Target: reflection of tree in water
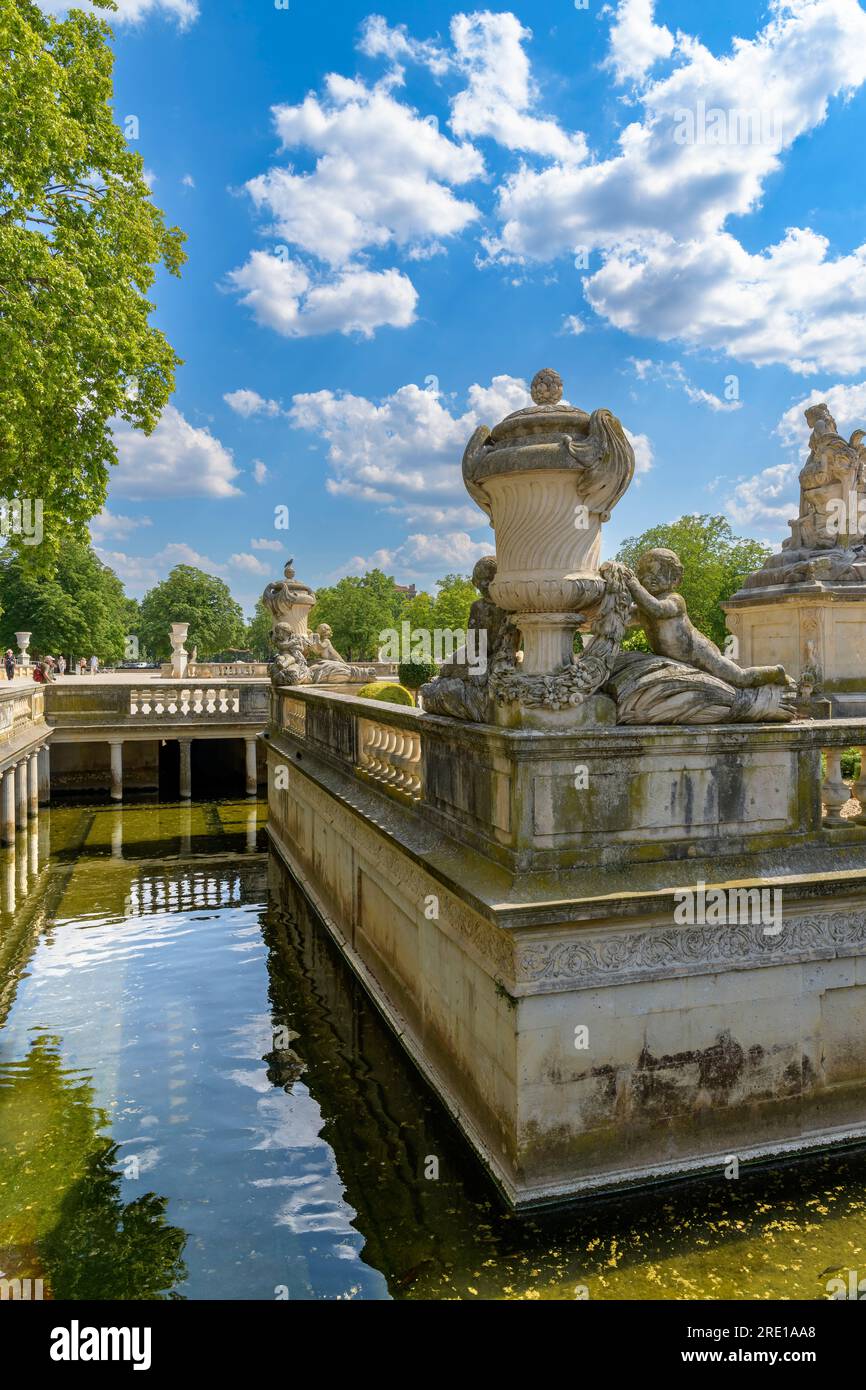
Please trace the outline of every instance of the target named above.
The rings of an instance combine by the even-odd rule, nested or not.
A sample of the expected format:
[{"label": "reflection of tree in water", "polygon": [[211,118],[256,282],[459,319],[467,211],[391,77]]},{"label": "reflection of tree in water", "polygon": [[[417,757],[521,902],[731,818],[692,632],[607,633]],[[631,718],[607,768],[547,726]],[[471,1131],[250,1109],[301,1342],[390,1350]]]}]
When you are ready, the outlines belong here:
[{"label": "reflection of tree in water", "polygon": [[167,1199],[150,1192],[126,1204],[122,1199],[117,1145],[103,1132],[109,1123],[104,1112],[93,1105],[93,1086],[78,1073],[63,1070],[58,1039],[39,1035],[25,1060],[0,1068],[0,1131],[5,1136],[0,1158],[0,1267],[6,1277],[43,1278],[46,1297],[61,1299],[160,1299],[181,1297],[171,1291],[187,1277],[182,1255],[187,1233],[166,1221]]}]

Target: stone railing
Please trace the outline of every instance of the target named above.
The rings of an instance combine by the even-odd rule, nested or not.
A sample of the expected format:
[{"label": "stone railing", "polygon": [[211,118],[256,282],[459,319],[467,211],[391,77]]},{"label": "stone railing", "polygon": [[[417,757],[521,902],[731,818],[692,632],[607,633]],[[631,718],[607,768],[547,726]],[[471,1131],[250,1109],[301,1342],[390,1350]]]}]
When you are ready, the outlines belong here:
[{"label": "stone railing", "polygon": [[[547,734],[466,723],[338,692],[295,687],[272,693],[270,736],[276,749],[284,736],[294,742],[289,756],[310,771],[316,763],[329,764],[407,804],[423,803],[426,823],[504,863],[546,869],[603,866],[613,860],[647,864],[672,857],[674,845],[689,845],[689,855],[734,856],[767,851],[823,857],[844,844],[847,853],[866,851],[866,721],[839,719],[780,724],[677,727],[599,727],[567,734]],[[863,770],[853,788],[841,779],[840,756],[851,747],[862,749]]]},{"label": "stone railing", "polygon": [[178,682],[126,683],[92,681],[44,686],[47,720],[59,730],[83,732],[94,729],[95,737],[132,727],[157,723],[161,725],[199,723],[251,724],[263,729],[268,717],[269,684],[262,680],[237,685],[220,682]]},{"label": "stone railing", "polygon": [[402,729],[367,718],[358,720],[358,770],[376,782],[410,801],[421,801],[423,790],[421,767],[422,748],[420,733],[413,729]]},{"label": "stone railing", "polygon": [[[210,679],[228,679],[232,680],[259,679],[268,676],[268,663],[218,663],[198,661],[188,665],[185,679],[191,681]],[[161,663],[160,674],[163,679],[172,678],[172,663]]]},{"label": "stone railing", "polygon": [[132,689],[129,694],[129,714],[135,716],[201,718],[209,719],[221,715],[235,716],[240,713],[240,693],[238,688],[207,686],[168,686],[164,688],[153,686]]},{"label": "stone railing", "polygon": [[4,772],[19,759],[38,748],[45,740],[50,731],[46,723],[44,711],[45,701],[42,687],[32,684],[28,687],[8,683],[4,686],[0,685],[0,771]]}]

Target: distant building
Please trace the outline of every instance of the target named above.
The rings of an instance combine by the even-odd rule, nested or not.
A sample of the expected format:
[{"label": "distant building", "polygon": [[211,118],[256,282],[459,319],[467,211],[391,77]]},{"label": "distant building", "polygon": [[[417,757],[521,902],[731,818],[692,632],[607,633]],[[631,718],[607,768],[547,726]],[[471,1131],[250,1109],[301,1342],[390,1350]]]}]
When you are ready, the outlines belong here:
[{"label": "distant building", "polygon": [[410,599],[414,599],[417,593],[415,584],[405,585],[395,584],[395,588],[398,593],[405,596]]}]

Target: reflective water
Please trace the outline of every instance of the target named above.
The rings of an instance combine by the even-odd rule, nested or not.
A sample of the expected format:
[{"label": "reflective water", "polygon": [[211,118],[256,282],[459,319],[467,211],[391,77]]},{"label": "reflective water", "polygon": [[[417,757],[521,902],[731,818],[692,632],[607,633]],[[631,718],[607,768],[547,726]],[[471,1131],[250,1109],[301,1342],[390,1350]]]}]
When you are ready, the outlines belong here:
[{"label": "reflective water", "polygon": [[0,1278],[42,1278],[46,1298],[281,1298],[826,1299],[828,1280],[855,1272],[866,1281],[866,1154],[856,1152],[604,1202],[526,1219],[509,1215],[433,1096],[425,1088],[308,909],[265,852],[262,807],[224,801],[210,804],[53,808],[0,862]]}]

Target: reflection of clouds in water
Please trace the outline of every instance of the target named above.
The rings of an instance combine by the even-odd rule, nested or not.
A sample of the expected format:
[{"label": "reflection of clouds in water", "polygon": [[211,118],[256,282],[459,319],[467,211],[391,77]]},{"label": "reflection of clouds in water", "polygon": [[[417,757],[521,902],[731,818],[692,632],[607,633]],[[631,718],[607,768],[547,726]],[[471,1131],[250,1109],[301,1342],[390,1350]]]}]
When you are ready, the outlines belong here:
[{"label": "reflection of clouds in water", "polygon": [[268,1012],[252,1015],[230,1030],[226,1051],[235,1056],[260,1060],[274,1048],[274,1037],[277,1026]]},{"label": "reflection of clouds in water", "polygon": [[274,1215],[275,1224],[286,1227],[297,1233],[330,1232],[358,1241],[358,1250],[348,1243],[340,1244],[338,1258],[345,1260],[357,1260],[364,1241],[351,1224],[357,1213],[346,1201],[332,1148],[319,1137],[323,1124],[320,1107],[302,1082],[291,1093],[274,1089],[257,1104],[257,1115],[268,1128],[253,1146],[256,1150],[279,1151],[291,1154],[290,1165],[301,1170],[272,1178],[254,1179],[251,1185],[262,1188],[288,1189],[289,1193]]},{"label": "reflection of clouds in water", "polygon": [[345,1260],[357,1259],[364,1241],[351,1224],[357,1213],[345,1201],[336,1170],[324,1174],[310,1173],[292,1177],[258,1180],[252,1185],[262,1187],[287,1188],[291,1190],[275,1213],[275,1223],[289,1228],[296,1234],[327,1232],[357,1239],[359,1243],[357,1250],[345,1242],[337,1246],[338,1258]]},{"label": "reflection of clouds in water", "polygon": [[269,1094],[257,1103],[257,1116],[268,1129],[260,1131],[260,1138],[251,1146],[257,1150],[290,1149],[312,1149],[330,1154],[332,1150],[319,1137],[324,1124],[319,1106],[302,1083],[297,1083],[291,1092],[275,1089],[268,1083]]},{"label": "reflection of clouds in water", "polygon": [[[39,950],[38,969],[35,973],[35,986],[52,977],[64,976],[71,971],[81,973],[109,964],[116,965],[134,960],[146,952],[171,945],[192,931],[187,918],[181,914],[171,914],[160,917],[123,919],[105,918],[75,922],[76,930],[57,932]],[[57,926],[74,925],[58,921]]]},{"label": "reflection of clouds in water", "polygon": [[273,1086],[264,1070],[236,1070],[231,1072],[220,1073],[222,1079],[247,1087],[263,1094],[272,1090]]},{"label": "reflection of clouds in water", "polygon": [[[143,1150],[136,1150],[134,1146],[137,1140],[130,1140],[120,1141],[120,1148],[128,1152],[121,1152],[120,1161],[122,1170],[129,1164],[131,1158],[136,1160],[139,1176],[155,1169],[158,1165],[162,1151],[160,1147],[153,1146]],[[124,1170],[122,1176],[127,1176]],[[129,1181],[136,1181],[133,1177]]]}]

